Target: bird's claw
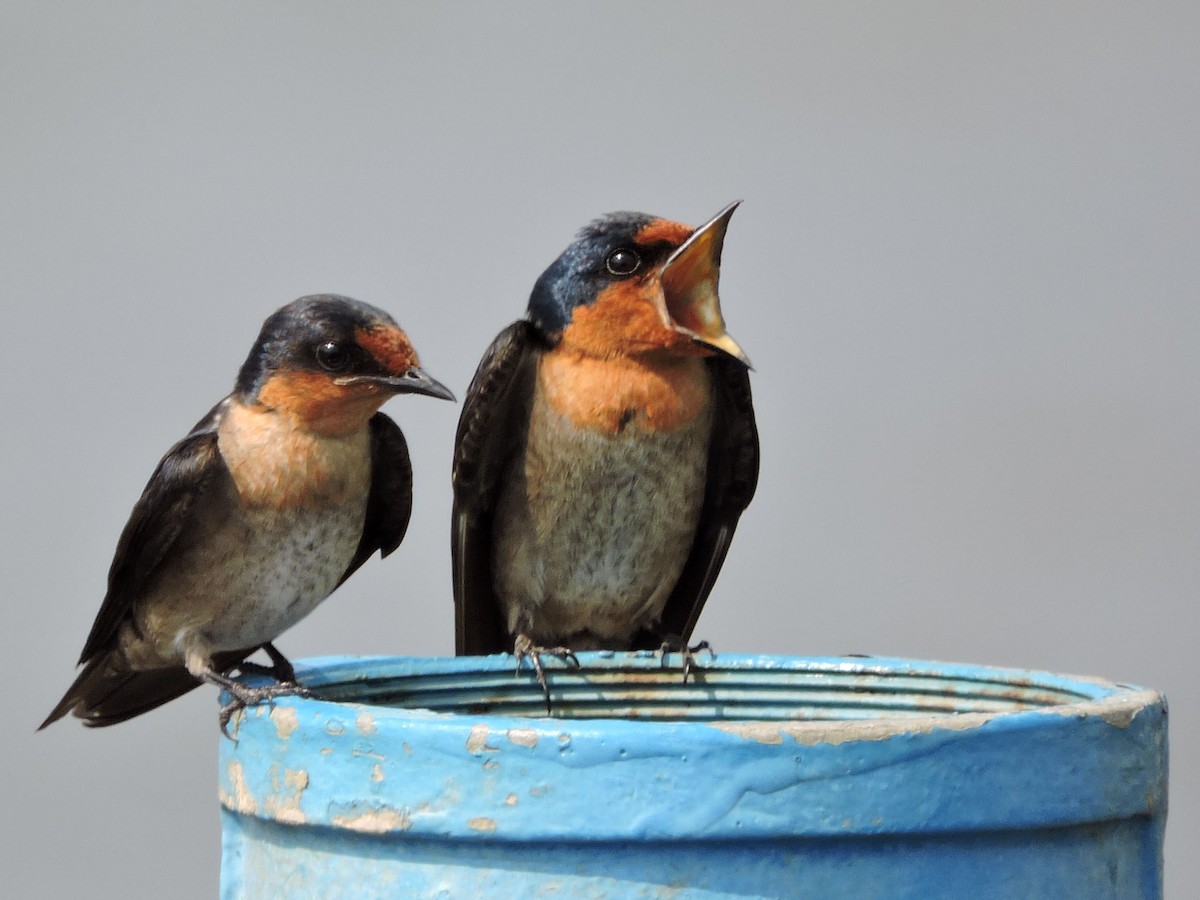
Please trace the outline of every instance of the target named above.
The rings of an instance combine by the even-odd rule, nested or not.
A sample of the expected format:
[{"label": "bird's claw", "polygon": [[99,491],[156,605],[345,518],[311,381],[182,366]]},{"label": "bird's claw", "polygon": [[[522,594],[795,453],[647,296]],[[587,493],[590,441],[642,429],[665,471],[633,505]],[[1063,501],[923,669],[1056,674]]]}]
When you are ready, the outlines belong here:
[{"label": "bird's claw", "polygon": [[537,646],[526,634],[519,634],[514,641],[514,655],[516,659],[516,672],[519,676],[523,660],[528,659],[533,667],[537,680],[543,692],[548,716],[553,712],[548,682],[541,660],[541,655],[545,654],[553,656],[576,669],[580,668],[580,662],[574,651],[565,646],[551,647]]},{"label": "bird's claw", "polygon": [[683,642],[669,639],[664,641],[657,652],[660,657],[660,667],[666,667],[669,655],[674,652],[680,653],[682,659],[683,679],[683,684],[687,684],[696,660],[696,655],[703,651],[707,651],[711,660],[716,660],[716,654],[709,642],[704,639],[692,646],[688,646]]},{"label": "bird's claw", "polygon": [[258,687],[248,687],[237,682],[232,682],[224,688],[234,699],[221,707],[219,715],[219,725],[223,735],[232,740],[237,740],[229,733],[228,725],[234,715],[243,709],[266,701],[273,710],[275,698],[287,696],[312,697],[311,690],[295,682],[284,682],[277,684]]}]

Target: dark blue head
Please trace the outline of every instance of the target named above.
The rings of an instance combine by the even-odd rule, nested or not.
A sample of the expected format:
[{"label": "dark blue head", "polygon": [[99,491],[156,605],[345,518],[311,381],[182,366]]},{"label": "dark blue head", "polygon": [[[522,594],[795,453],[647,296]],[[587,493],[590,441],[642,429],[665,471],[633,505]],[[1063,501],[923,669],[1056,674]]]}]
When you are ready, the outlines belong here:
[{"label": "dark blue head", "polygon": [[[650,224],[658,220],[653,216],[632,212],[614,212],[597,219],[579,231],[574,241],[545,271],[535,283],[528,306],[528,317],[543,334],[554,341],[570,321],[574,308],[593,302],[604,287],[623,278],[631,277],[629,252],[635,253],[635,258],[643,258],[646,250],[637,241]],[[636,271],[644,270],[649,260],[644,259]],[[664,248],[663,259],[670,250]]]},{"label": "dark blue head", "polygon": [[281,308],[267,318],[253,347],[238,375],[235,391],[245,402],[258,398],[265,384],[281,371],[311,373],[344,385],[369,383],[394,393],[417,392],[450,398],[451,393],[420,370],[417,355],[407,337],[390,315],[374,306],[336,294],[321,294],[303,297]]},{"label": "dark blue head", "polygon": [[[604,353],[667,349],[685,353],[695,345],[732,356],[748,365],[746,356],[725,330],[717,290],[721,255],[726,229],[737,203],[728,206],[699,229],[643,213],[615,212],[599,218],[580,231],[575,240],[536,281],[528,306],[528,318],[549,343],[557,344],[570,327],[572,336],[590,327],[592,350]],[[587,316],[575,313],[588,306]],[[600,332],[593,330],[603,321]]]}]

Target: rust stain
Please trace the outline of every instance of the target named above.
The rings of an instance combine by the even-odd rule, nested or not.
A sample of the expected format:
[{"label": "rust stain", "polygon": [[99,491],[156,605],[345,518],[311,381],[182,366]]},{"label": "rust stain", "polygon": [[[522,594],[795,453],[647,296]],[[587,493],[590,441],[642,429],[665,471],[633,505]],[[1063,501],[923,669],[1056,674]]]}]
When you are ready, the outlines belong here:
[{"label": "rust stain", "polygon": [[333,816],[332,825],[362,833],[379,834],[397,831],[406,831],[411,828],[412,821],[407,812],[385,806],[367,811],[355,816]]},{"label": "rust stain", "polygon": [[242,764],[237,761],[231,761],[228,766],[228,778],[233,790],[232,794],[220,790],[220,801],[226,808],[236,812],[251,815],[255,814],[257,810],[257,804],[246,783],[244,770]]},{"label": "rust stain", "polygon": [[278,738],[286,742],[299,726],[297,710],[293,707],[276,706],[270,712],[270,717],[274,723]]},{"label": "rust stain", "polygon": [[356,717],[355,726],[358,732],[364,736],[370,736],[376,733],[377,726],[374,718],[366,713],[361,713]]},{"label": "rust stain", "polygon": [[537,732],[533,729],[522,729],[515,728],[507,730],[507,737],[510,742],[517,745],[529,748],[536,747],[539,737]]},{"label": "rust stain", "polygon": [[495,831],[497,826],[494,819],[487,817],[476,817],[467,821],[467,826],[473,830],[485,832],[490,832]]},{"label": "rust stain", "polygon": [[482,752],[498,752],[498,747],[491,746],[487,743],[489,736],[489,727],[485,724],[480,723],[472,727],[465,745],[468,752],[472,754],[478,754]]}]

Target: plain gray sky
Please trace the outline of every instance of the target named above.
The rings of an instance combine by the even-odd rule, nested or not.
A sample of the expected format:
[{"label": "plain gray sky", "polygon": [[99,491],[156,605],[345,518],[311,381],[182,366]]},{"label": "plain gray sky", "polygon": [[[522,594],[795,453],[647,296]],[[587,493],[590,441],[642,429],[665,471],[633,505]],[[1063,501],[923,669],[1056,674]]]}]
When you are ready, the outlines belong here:
[{"label": "plain gray sky", "polygon": [[[1094,674],[1164,690],[1171,700],[1172,784],[1167,870],[1176,898],[1200,881],[1200,704],[1196,704],[1200,516],[1200,4],[1181,3],[570,4],[0,2],[0,281],[4,294],[2,523],[7,625],[0,636],[9,710],[3,753],[5,891],[12,896],[214,897],[219,869],[214,691],[206,689],[117,728],[88,732],[73,720],[33,733],[71,679],[123,521],[159,457],[230,385],[265,315],[303,293],[338,291],[389,309],[409,331],[427,369],[461,395],[487,342],[522,312],[533,280],[591,217],[627,208],[697,223],[741,198],[726,244],[722,291],[729,329],[751,356],[764,457],[760,486],[697,631],[722,651],[810,655],[862,652]],[[388,404],[413,446],[416,500],[409,538],[389,561],[369,565],[279,644],[288,655],[452,653],[448,547],[449,465],[457,407],[410,396]]]}]

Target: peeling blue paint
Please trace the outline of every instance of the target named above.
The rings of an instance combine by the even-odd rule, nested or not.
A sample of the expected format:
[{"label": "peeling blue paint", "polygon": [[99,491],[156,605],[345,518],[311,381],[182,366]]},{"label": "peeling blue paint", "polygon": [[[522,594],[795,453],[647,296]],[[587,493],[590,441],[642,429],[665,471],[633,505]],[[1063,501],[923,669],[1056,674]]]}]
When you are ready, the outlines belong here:
[{"label": "peeling blue paint", "polygon": [[671,897],[1159,897],[1167,780],[1165,702],[1152,691],[1046,673],[900,660],[721,656],[683,686],[679,672],[644,654],[586,653],[579,668],[550,671],[555,715],[546,717],[540,689],[526,673],[514,676],[512,658],[319,658],[296,668],[321,699],[288,698],[249,710],[235,722],[237,742],[221,741],[220,776],[224,846],[222,889],[224,897],[499,896],[561,890],[561,896]]}]

